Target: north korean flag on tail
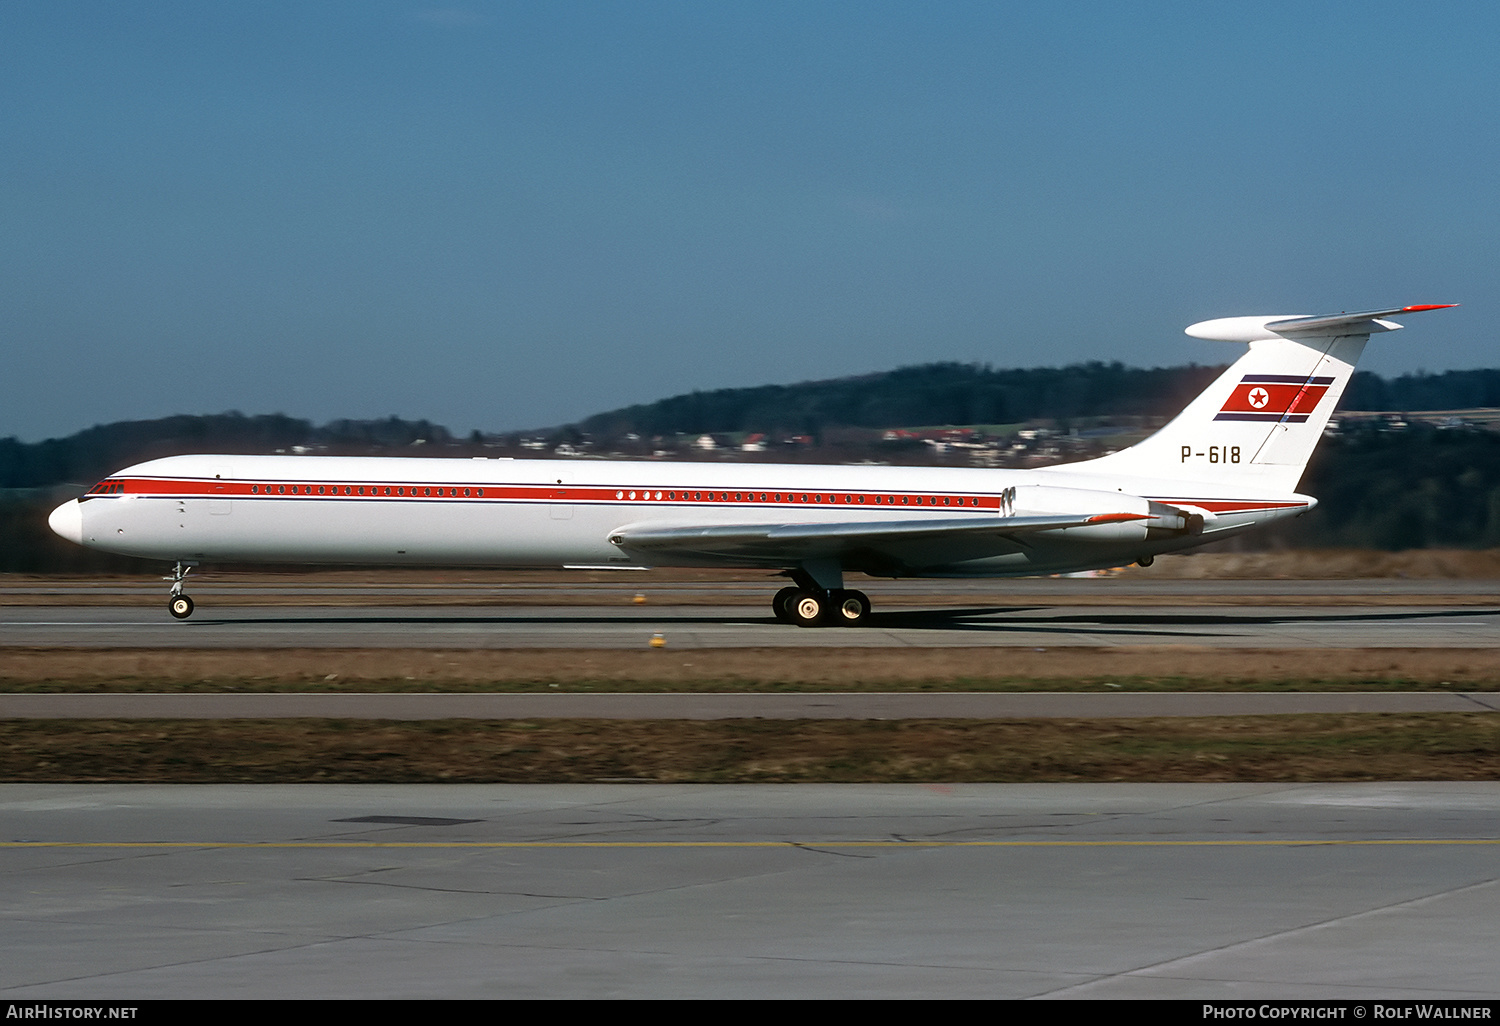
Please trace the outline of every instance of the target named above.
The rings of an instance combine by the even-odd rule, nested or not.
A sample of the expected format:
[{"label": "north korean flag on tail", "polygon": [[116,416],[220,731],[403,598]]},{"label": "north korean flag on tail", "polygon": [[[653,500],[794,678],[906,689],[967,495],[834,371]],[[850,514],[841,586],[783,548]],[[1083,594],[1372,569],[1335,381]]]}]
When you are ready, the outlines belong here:
[{"label": "north korean flag on tail", "polygon": [[1300,375],[1276,375],[1260,374],[1244,376],[1214,419],[1218,421],[1252,421],[1298,423],[1305,422],[1334,381],[1334,377],[1304,377]]}]

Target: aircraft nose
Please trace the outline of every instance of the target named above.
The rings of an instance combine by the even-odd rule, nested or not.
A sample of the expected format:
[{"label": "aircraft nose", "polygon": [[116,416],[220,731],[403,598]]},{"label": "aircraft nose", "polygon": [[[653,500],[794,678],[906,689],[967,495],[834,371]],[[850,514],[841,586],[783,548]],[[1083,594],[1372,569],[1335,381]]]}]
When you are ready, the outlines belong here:
[{"label": "aircraft nose", "polygon": [[57,507],[49,516],[48,523],[52,531],[61,537],[76,544],[83,545],[83,527],[81,505],[78,500],[72,500]]}]

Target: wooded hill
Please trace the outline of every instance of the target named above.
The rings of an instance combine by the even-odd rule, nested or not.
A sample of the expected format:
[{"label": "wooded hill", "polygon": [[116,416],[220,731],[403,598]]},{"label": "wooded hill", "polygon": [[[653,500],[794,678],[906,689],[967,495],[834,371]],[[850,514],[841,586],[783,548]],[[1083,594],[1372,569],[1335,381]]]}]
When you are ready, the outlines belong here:
[{"label": "wooded hill", "polygon": [[[595,415],[575,425],[582,432],[604,440],[633,433],[643,436],[713,433],[819,434],[832,427],[898,428],[920,425],[996,425],[1049,420],[1066,428],[1070,422],[1091,418],[1168,417],[1181,410],[1223,370],[1223,366],[1142,369],[1096,362],[1059,368],[1005,369],[951,363],[914,366],[855,378],[691,393]],[[1368,411],[1448,410],[1500,406],[1500,370],[1476,370],[1402,376],[1388,380],[1369,372],[1355,372],[1340,409]]]}]

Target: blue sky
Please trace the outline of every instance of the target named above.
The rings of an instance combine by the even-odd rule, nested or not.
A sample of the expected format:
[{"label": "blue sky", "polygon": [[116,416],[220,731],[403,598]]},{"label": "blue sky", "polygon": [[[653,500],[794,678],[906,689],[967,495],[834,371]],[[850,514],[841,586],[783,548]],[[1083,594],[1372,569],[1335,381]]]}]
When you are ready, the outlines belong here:
[{"label": "blue sky", "polygon": [[719,3],[203,3],[10,0],[0,9],[0,433],[34,441],[110,420],[235,409],[310,417],[427,417],[459,431],[540,427],[684,391],[850,375],[940,359],[1035,367],[1097,358],[1144,366],[1229,360],[1235,348],[1184,338],[1182,327],[1206,317],[1462,302],[1375,342],[1364,366],[1385,373],[1498,365],[1489,325],[1500,236],[1500,7],[1478,3]]}]

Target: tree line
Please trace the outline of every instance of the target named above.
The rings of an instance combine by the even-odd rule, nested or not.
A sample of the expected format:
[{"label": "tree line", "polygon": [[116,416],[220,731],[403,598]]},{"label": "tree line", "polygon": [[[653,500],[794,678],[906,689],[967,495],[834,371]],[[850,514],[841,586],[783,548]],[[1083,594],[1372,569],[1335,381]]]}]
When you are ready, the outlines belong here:
[{"label": "tree line", "polygon": [[[1058,368],[998,369],[985,365],[946,363],[912,366],[865,376],[792,384],[695,392],[594,415],[571,427],[596,437],[749,432],[820,435],[825,429],[839,427],[892,428],[932,425],[1001,425],[1043,420],[1065,423],[1086,418],[1161,417],[1177,413],[1225,369],[1222,365],[1142,369],[1115,363],[1092,362]],[[1345,393],[1341,409],[1380,412],[1500,407],[1500,369],[1408,374],[1389,380],[1371,372],[1356,372]]]}]

